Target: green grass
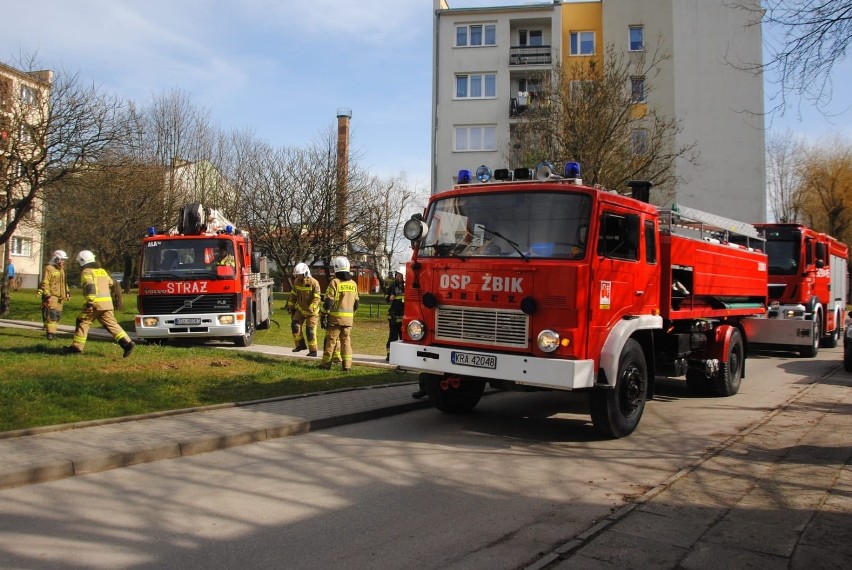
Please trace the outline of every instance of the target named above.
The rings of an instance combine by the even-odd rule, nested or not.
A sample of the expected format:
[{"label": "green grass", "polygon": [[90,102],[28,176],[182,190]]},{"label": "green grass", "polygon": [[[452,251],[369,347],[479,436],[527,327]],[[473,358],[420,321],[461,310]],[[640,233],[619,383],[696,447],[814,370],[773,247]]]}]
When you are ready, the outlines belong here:
[{"label": "green grass", "polygon": [[[362,299],[352,332],[352,345],[354,353],[385,356],[388,331],[388,324],[386,313],[388,306],[380,295],[364,295]],[[274,293],[272,324],[270,328],[255,332],[254,344],[294,347],[290,324],[290,319],[284,308],[288,295],[283,293]],[[40,299],[33,290],[20,290],[11,294],[10,312],[2,318],[42,322]],[[134,331],[133,320],[136,313],[136,292],[123,295],[124,309],[116,312],[115,316],[121,326],[132,336]],[[85,302],[79,289],[72,289],[72,298],[66,301],[60,323],[73,327],[77,316]],[[324,334],[321,328],[318,335],[321,351]]]},{"label": "green grass", "polygon": [[[122,352],[116,344],[91,337],[83,355],[62,355],[61,348],[70,343],[70,335],[62,333],[56,341],[47,341],[42,331],[0,327],[0,431],[171,410],[222,403],[238,402],[346,388],[351,388],[416,380],[413,375],[403,375],[391,370],[356,365],[350,374],[317,369],[317,361],[297,360],[237,351],[225,351],[206,346],[139,345],[130,358],[122,359]],[[358,353],[384,355],[388,326],[382,309],[380,316],[368,316],[366,306],[358,314],[353,331],[353,349]],[[276,297],[275,306],[278,311],[272,329],[257,332],[255,343],[282,346],[293,346],[288,318],[281,308],[285,300]],[[12,293],[9,319],[41,321],[40,302],[32,290]],[[118,321],[132,334],[132,320],[135,313],[135,295],[125,295],[125,310],[117,313]],[[61,323],[72,326],[82,304],[82,298],[76,290],[65,308]],[[286,322],[277,323],[284,315]]]}]

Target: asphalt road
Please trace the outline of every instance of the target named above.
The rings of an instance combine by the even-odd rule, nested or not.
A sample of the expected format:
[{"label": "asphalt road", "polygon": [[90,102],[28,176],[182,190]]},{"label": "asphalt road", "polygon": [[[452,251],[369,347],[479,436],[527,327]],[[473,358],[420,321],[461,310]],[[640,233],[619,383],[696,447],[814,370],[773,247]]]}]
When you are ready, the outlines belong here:
[{"label": "asphalt road", "polygon": [[667,478],[799,393],[813,376],[821,376],[839,367],[841,350],[822,350],[816,359],[777,356],[751,358],[740,393],[732,398],[691,397],[682,381],[663,381],[634,435],[620,440],[599,440],[591,426],[584,396],[555,393],[501,393],[486,397],[470,416],[456,417],[427,410],[185,458],[155,462],[0,492],[0,552],[14,558],[14,565],[0,559],[0,567],[47,568],[261,568],[521,568]]}]

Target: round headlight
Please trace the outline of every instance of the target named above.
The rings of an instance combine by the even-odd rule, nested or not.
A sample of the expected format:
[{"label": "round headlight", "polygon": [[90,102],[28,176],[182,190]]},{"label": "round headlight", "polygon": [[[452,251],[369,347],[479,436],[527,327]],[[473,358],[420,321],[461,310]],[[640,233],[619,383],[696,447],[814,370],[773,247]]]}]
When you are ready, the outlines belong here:
[{"label": "round headlight", "polygon": [[549,330],[542,330],[537,337],[537,344],[540,350],[547,353],[555,351],[559,346],[560,337],[555,331]]},{"label": "round headlight", "polygon": [[417,341],[421,340],[426,335],[426,329],[424,323],[417,320],[413,320],[408,323],[407,327],[407,331],[408,335],[412,340]]},{"label": "round headlight", "polygon": [[422,220],[416,219],[410,219],[404,224],[403,233],[406,239],[413,241],[417,240],[427,233],[429,227]]}]

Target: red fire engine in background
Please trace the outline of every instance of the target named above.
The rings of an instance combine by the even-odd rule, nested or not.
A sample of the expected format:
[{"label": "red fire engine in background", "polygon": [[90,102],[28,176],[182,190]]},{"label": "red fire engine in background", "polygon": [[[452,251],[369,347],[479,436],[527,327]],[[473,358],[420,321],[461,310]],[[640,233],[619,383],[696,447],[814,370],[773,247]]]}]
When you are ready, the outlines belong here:
[{"label": "red fire engine in background", "polygon": [[768,288],[769,306],[764,319],[752,319],[745,323],[745,330],[752,347],[766,349],[797,349],[803,357],[815,357],[820,346],[831,348],[836,347],[845,327],[848,278],[847,274],[848,248],[845,244],[826,234],[817,232],[801,224],[755,224],[766,240],[765,247],[769,262],[769,281]]},{"label": "red fire engine in background", "polygon": [[[745,371],[746,343],[743,320],[764,315],[767,307],[767,257],[762,251],[762,240],[754,226],[717,217],[701,220],[675,208],[663,211],[646,202],[650,183],[634,183],[634,198],[582,185],[577,163],[567,163],[565,177],[554,176],[552,164],[543,163],[537,170],[495,171],[495,178],[513,181],[492,182],[492,172],[483,166],[475,172],[481,183],[470,183],[469,171],[463,171],[455,188],[432,196],[424,213],[408,221],[403,230],[415,249],[407,268],[403,340],[391,344],[390,362],[405,370],[420,371],[433,406],[446,413],[464,413],[476,407],[488,382],[493,388],[512,390],[579,390],[588,392],[594,427],[608,437],[625,437],[637,427],[647,399],[653,395],[655,374],[684,375],[691,390],[726,396],[736,394]],[[729,239],[734,231],[741,236],[739,245]]]},{"label": "red fire engine in background", "polygon": [[194,203],[181,209],[180,221],[175,231],[158,232],[152,227],[142,242],[139,286],[135,332],[138,337],[153,342],[163,342],[176,339],[227,339],[242,347],[252,343],[255,330],[269,327],[272,313],[273,280],[268,275],[266,259],[254,252],[247,232],[239,231],[216,210]]}]

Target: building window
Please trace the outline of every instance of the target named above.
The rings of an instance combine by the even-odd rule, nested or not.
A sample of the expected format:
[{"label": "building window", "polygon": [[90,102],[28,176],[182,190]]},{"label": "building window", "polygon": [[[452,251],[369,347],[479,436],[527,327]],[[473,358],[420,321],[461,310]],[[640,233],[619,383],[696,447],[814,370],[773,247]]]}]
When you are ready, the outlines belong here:
[{"label": "building window", "polygon": [[644,77],[632,77],[631,80],[631,100],[636,103],[645,101],[645,81]]},{"label": "building window", "polygon": [[21,100],[24,104],[32,106],[36,104],[37,98],[36,90],[29,86],[23,85],[21,87]]},{"label": "building window", "polygon": [[32,254],[32,239],[17,237],[12,237],[10,251],[10,255],[30,257]]},{"label": "building window", "polygon": [[629,26],[629,51],[642,51],[645,49],[644,40],[644,26]]},{"label": "building window", "polygon": [[457,126],[454,130],[454,146],[453,150],[457,152],[478,151],[494,151],[497,149],[496,142],[496,126],[479,126]]},{"label": "building window", "polygon": [[570,55],[593,55],[595,52],[595,34],[591,31],[584,32],[570,32]]},{"label": "building window", "polygon": [[496,74],[466,74],[456,76],[456,93],[455,98],[491,98],[496,97]]},{"label": "building window", "polygon": [[471,24],[473,25],[456,26],[456,47],[481,46],[485,45],[490,46],[496,45],[496,24]]},{"label": "building window", "polygon": [[634,129],[631,134],[631,145],[633,156],[645,156],[648,152],[648,138],[649,134],[647,129]]},{"label": "building window", "polygon": [[542,30],[519,30],[519,46],[543,46],[543,34]]}]

